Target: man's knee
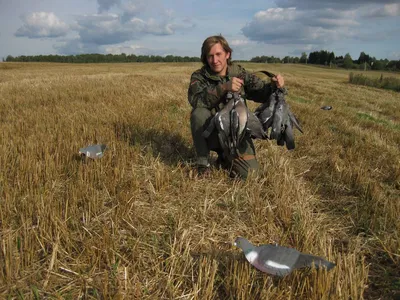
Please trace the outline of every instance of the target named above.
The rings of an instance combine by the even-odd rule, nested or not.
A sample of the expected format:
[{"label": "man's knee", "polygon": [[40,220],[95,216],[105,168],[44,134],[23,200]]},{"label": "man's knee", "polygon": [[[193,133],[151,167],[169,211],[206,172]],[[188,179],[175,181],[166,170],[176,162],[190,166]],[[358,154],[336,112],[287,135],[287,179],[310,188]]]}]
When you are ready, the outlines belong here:
[{"label": "man's knee", "polygon": [[211,119],[212,116],[211,111],[206,108],[197,108],[192,111],[190,118],[191,125],[195,127],[204,126],[209,119]]}]

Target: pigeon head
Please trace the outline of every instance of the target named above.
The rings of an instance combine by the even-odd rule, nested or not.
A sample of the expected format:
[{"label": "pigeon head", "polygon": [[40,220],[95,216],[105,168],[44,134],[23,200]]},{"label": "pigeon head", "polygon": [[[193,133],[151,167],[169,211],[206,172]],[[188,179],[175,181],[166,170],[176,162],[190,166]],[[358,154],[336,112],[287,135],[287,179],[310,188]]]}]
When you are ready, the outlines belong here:
[{"label": "pigeon head", "polygon": [[246,253],[254,249],[254,246],[246,239],[242,237],[237,237],[234,243],[234,245],[242,249],[243,252]]}]

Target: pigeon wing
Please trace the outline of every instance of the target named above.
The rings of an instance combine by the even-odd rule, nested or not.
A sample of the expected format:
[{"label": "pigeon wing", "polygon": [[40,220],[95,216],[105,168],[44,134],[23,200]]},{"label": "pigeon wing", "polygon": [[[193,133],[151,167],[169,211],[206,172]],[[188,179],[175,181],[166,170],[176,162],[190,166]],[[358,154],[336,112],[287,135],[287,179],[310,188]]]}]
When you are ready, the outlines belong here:
[{"label": "pigeon wing", "polygon": [[250,131],[252,138],[261,139],[268,139],[268,135],[267,134],[264,130],[262,125],[260,121],[253,113],[249,112],[249,116],[248,120],[247,127]]},{"label": "pigeon wing", "polygon": [[303,133],[303,132],[302,128],[301,128],[298,120],[290,110],[289,108],[288,113],[291,121],[300,132]]},{"label": "pigeon wing", "polygon": [[247,107],[242,99],[241,99],[239,100],[238,100],[235,106],[235,109],[238,115],[238,121],[239,125],[238,132],[238,141],[241,141],[242,137],[243,138],[248,121],[249,117],[249,113]]},{"label": "pigeon wing", "polygon": [[307,267],[312,267],[313,264],[317,269],[323,267],[327,268],[328,271],[334,267],[336,267],[334,263],[328,261],[321,257],[309,254],[300,253],[299,257],[294,266],[295,270],[296,269]]},{"label": "pigeon wing", "polygon": [[291,123],[292,122],[287,122],[286,127],[285,125],[284,139],[286,146],[288,150],[293,150],[295,147],[295,143],[294,139],[293,130]]},{"label": "pigeon wing", "polygon": [[300,254],[296,249],[284,247],[276,245],[263,245],[256,248],[256,252],[258,253],[257,259],[254,261],[253,265],[259,270],[272,275],[283,276],[289,274],[292,270]]},{"label": "pigeon wing", "polygon": [[283,109],[284,109],[282,101],[279,101],[276,106],[273,116],[272,127],[270,138],[279,141],[281,137],[282,126],[283,120],[283,113],[284,113]]}]

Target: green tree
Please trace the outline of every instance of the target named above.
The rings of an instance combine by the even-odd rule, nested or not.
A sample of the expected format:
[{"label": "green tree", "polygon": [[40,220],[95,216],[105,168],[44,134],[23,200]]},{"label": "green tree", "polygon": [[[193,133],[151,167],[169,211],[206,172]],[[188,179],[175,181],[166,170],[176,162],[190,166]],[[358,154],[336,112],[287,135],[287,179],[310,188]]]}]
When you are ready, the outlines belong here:
[{"label": "green tree", "polygon": [[300,58],[300,61],[298,62],[303,63],[307,63],[307,54],[304,52],[303,52]]},{"label": "green tree", "polygon": [[350,54],[348,53],[347,53],[344,58],[343,65],[346,69],[349,69],[353,67],[353,61]]}]

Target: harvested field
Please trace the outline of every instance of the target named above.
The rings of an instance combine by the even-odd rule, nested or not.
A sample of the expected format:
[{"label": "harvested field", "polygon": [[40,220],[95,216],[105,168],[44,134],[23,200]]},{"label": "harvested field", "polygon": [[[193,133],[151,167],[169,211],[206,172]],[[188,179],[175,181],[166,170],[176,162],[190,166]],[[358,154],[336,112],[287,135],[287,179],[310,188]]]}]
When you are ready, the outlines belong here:
[{"label": "harvested field", "polygon": [[[189,125],[190,106],[187,100],[187,89],[191,73],[201,66],[197,63],[99,64],[0,63],[0,298],[21,299],[355,299],[392,299],[400,295],[400,94],[396,92],[348,84],[348,71],[320,68],[304,65],[242,64],[249,71],[266,70],[283,75],[289,91],[288,102],[302,124],[304,134],[296,133],[296,149],[290,152],[270,141],[256,141],[257,157],[261,165],[261,175],[244,181],[232,181],[224,171],[215,169],[210,178],[196,178],[193,173],[194,152]],[[294,273],[281,279],[263,274],[249,265],[240,251],[231,244],[237,236],[244,236],[257,245],[272,242],[324,257],[338,265],[330,272],[312,270]],[[79,148],[94,143],[105,143],[108,147],[103,158],[83,163],[77,155]],[[319,108],[329,104],[334,108],[328,112]]]}]

